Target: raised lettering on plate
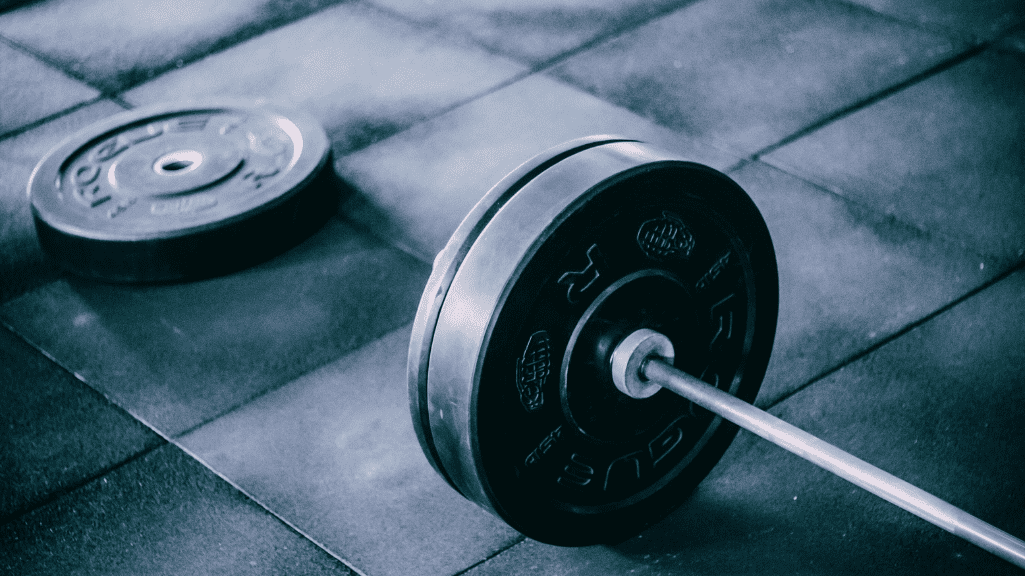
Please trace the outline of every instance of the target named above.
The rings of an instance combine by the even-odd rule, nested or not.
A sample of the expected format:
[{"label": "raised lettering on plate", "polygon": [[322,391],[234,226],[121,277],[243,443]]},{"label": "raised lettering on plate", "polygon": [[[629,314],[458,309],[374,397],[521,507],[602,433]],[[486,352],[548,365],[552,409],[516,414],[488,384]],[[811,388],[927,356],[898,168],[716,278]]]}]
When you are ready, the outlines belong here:
[{"label": "raised lettering on plate", "polygon": [[731,307],[734,294],[730,294],[712,306],[710,310],[713,330],[715,331],[709,345],[709,350],[713,350],[717,345],[721,345],[724,341],[732,338],[733,320],[733,311]]},{"label": "raised lettering on plate", "polygon": [[176,124],[177,130],[182,132],[197,131],[201,131],[205,129],[209,121],[209,117],[195,116],[193,117],[182,117],[178,119]]},{"label": "raised lettering on plate", "polygon": [[726,267],[730,260],[731,252],[727,251],[723,256],[718,259],[704,275],[700,278],[696,284],[697,290],[703,290],[709,286],[722,272]]},{"label": "raised lettering on plate", "polygon": [[111,194],[102,189],[98,184],[94,184],[81,187],[75,188],[75,194],[79,200],[91,208],[97,207],[112,198]]},{"label": "raised lettering on plate", "polygon": [[560,425],[543,439],[537,448],[534,449],[527,457],[524,462],[525,467],[531,466],[539,462],[542,456],[548,452],[557,442],[561,436],[562,428]]},{"label": "raised lettering on plate", "polygon": [[113,158],[128,148],[131,144],[122,141],[120,137],[114,137],[101,144],[92,153],[91,158],[92,162],[101,163]]},{"label": "raised lettering on plate", "polygon": [[130,198],[122,200],[115,206],[108,211],[107,216],[112,219],[116,217],[125,212],[129,208],[136,203],[137,198]]},{"label": "raised lettering on plate", "polygon": [[159,124],[149,124],[144,131],[136,133],[130,143],[133,145],[147,141],[157,137],[163,134],[164,130],[163,126]]},{"label": "raised lettering on plate", "polygon": [[588,263],[583,269],[564,273],[558,280],[558,284],[567,286],[567,299],[570,304],[576,304],[584,293],[595,284],[600,277],[605,264],[604,257],[596,244],[589,247],[586,253]]},{"label": "raised lettering on plate", "polygon": [[594,473],[594,469],[584,461],[583,457],[575,453],[570,456],[570,461],[564,466],[563,471],[565,473],[557,478],[558,483],[564,486],[571,487],[584,487],[591,483]]},{"label": "raised lettering on plate", "polygon": [[662,213],[661,217],[645,221],[638,230],[636,238],[639,246],[648,257],[657,260],[665,260],[671,258],[688,258],[695,245],[694,236],[679,217],[667,211]]},{"label": "raised lettering on plate", "polygon": [[627,484],[633,484],[641,479],[642,471],[639,456],[642,452],[633,452],[617,458],[611,462],[606,471],[603,490],[608,491],[611,483],[612,486]]},{"label": "raised lettering on plate", "polygon": [[260,172],[252,170],[243,175],[243,180],[251,180],[255,183],[258,190],[262,185],[261,180],[275,176],[280,172],[280,168],[272,167]]},{"label": "raised lettering on plate", "polygon": [[681,421],[690,415],[678,418],[674,421],[655,438],[649,443],[648,448],[654,467],[676,448],[680,443],[683,437],[683,431],[680,425]]},{"label": "raised lettering on plate", "polygon": [[84,165],[79,167],[72,173],[72,183],[77,186],[85,186],[91,184],[97,179],[101,172],[101,166],[97,165]]},{"label": "raised lettering on plate", "polygon": [[544,404],[543,389],[551,370],[551,342],[547,332],[541,329],[530,336],[521,358],[517,359],[516,368],[516,384],[521,403],[528,412],[537,412]]}]

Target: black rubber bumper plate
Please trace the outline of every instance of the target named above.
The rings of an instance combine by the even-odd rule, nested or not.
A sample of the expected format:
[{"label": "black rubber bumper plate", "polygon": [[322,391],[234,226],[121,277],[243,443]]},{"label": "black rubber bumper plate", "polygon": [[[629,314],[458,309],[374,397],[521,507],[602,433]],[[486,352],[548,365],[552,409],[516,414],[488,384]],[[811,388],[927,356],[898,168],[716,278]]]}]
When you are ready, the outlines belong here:
[{"label": "black rubber bumper plate", "polygon": [[309,115],[269,105],[254,106],[221,101],[152,106],[114,115],[71,136],[49,152],[35,168],[27,187],[41,247],[62,266],[81,276],[116,282],[155,282],[191,279],[223,274],[260,262],[293,246],[322,225],[336,211],[338,191],[330,161],[330,146],[323,128]]}]

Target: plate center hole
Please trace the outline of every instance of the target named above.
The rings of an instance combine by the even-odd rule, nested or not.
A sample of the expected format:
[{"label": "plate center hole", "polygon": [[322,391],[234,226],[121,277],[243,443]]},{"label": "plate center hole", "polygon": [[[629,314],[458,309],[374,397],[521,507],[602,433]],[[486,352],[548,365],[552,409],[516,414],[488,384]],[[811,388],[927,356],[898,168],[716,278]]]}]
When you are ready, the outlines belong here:
[{"label": "plate center hole", "polygon": [[178,175],[188,173],[197,169],[203,161],[203,157],[200,152],[193,150],[179,150],[165,154],[156,160],[153,166],[155,172],[162,175]]},{"label": "plate center hole", "polygon": [[162,169],[166,171],[175,171],[183,169],[189,167],[194,163],[192,161],[184,160],[180,160],[178,161],[172,161],[162,166]]}]

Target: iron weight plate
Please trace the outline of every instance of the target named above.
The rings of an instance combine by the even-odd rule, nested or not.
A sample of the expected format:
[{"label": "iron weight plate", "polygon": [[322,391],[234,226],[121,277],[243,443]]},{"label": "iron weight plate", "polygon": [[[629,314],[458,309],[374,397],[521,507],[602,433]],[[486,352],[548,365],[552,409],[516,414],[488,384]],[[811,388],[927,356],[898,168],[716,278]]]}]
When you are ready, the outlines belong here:
[{"label": "iron weight plate", "polygon": [[535,159],[533,175],[493,210],[475,210],[440,257],[421,303],[411,345],[410,380],[415,426],[430,460],[457,490],[531,538],[559,545],[582,545],[620,541],[665,516],[682,501],[718,461],[737,431],[734,426],[663,390],[647,400],[631,400],[616,391],[606,368],[614,344],[635,329],[647,326],[669,335],[677,351],[676,365],[749,402],[756,396],[770,355],[778,306],[778,281],[771,239],[755,205],[733,181],[712,169],[663,154],[641,143],[598,139],[585,147],[565,146],[546,162]]},{"label": "iron weight plate", "polygon": [[266,259],[298,243],[336,212],[338,192],[331,167],[329,142],[323,129],[310,115],[269,105],[251,106],[226,100],[145,107],[115,115],[70,136],[40,160],[29,179],[28,192],[41,247],[63,267],[82,276],[115,282],[158,282],[207,277],[237,270]]}]

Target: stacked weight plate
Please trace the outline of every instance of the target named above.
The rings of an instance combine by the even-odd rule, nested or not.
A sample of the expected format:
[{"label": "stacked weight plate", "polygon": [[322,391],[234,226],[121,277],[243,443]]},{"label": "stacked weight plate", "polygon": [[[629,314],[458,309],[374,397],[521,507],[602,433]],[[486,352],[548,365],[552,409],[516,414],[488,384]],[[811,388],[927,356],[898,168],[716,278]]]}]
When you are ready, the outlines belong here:
[{"label": "stacked weight plate", "polygon": [[616,342],[639,329],[654,329],[670,337],[677,351],[675,365],[750,403],[757,393],[771,351],[778,305],[778,283],[774,252],[766,226],[750,198],[725,175],[637,142],[599,136],[570,142],[530,160],[493,188],[466,218],[437,259],[420,304],[411,339],[408,372],[414,427],[427,458],[455,489],[532,538],[553,544],[576,545],[618,541],[665,516],[706,476],[737,432],[733,425],[665,390],[639,401],[618,392],[607,367]]}]

